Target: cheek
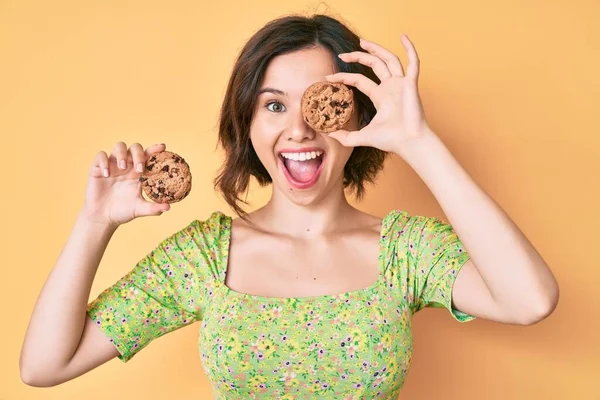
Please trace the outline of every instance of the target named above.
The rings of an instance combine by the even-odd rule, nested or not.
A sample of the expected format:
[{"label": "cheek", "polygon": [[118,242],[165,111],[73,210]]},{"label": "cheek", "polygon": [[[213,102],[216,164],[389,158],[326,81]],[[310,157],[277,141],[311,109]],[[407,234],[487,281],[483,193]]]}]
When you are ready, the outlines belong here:
[{"label": "cheek", "polygon": [[346,147],[342,146],[342,148],[340,152],[340,157],[342,160],[342,165],[345,166],[349,159],[353,151],[353,148],[349,147]]},{"label": "cheek", "polygon": [[285,118],[282,116],[278,116],[276,117],[262,112],[258,112],[255,117],[252,124],[252,130],[256,136],[267,137],[272,137],[278,134],[284,128],[285,124]]},{"label": "cheek", "polygon": [[[327,146],[330,152],[335,155],[335,165],[339,165],[342,169],[352,154],[353,148],[344,146],[338,141],[335,139],[331,138],[327,135],[323,133],[323,137],[327,143]],[[345,128],[348,126],[346,124]]]},{"label": "cheek", "polygon": [[276,145],[279,134],[277,129],[271,121],[265,121],[265,118],[256,117],[252,122],[250,130],[250,140],[256,153],[263,164],[270,163],[269,159],[274,155],[274,146]]}]

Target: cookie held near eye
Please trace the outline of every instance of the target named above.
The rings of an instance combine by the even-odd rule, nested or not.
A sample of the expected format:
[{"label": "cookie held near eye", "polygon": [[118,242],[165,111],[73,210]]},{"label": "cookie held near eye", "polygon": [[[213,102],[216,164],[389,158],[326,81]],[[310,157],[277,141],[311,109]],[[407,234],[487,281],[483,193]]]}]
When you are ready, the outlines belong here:
[{"label": "cookie held near eye", "polygon": [[348,87],[342,83],[322,82],[316,82],[307,88],[302,97],[301,108],[304,121],[316,131],[325,133],[329,133],[341,129],[350,118],[354,110],[354,100],[353,91]]},{"label": "cookie held near eye", "polygon": [[175,153],[166,150],[159,153],[152,155],[146,162],[144,170],[139,179],[142,185],[142,189],[148,198],[157,203],[174,203],[182,200],[191,192],[191,174],[190,169],[184,158]]}]

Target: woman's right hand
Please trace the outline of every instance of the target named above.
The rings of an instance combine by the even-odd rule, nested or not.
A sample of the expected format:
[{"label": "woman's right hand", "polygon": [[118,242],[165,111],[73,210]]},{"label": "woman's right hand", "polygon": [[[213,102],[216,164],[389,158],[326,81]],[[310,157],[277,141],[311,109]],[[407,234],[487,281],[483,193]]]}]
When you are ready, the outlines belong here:
[{"label": "woman's right hand", "polygon": [[117,142],[110,157],[102,150],[97,154],[90,169],[82,216],[90,221],[115,228],[138,217],[154,215],[160,215],[171,208],[168,203],[161,204],[147,201],[142,196],[139,179],[147,160],[154,154],[164,151],[166,147],[164,144],[157,144],[145,149],[138,143],[133,143],[128,150],[125,143]]}]

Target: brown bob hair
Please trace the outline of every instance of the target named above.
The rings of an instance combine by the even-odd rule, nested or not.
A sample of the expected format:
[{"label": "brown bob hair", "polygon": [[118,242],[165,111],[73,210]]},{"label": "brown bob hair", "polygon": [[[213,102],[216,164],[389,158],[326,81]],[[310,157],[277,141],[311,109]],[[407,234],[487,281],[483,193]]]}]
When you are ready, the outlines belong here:
[{"label": "brown bob hair", "polygon": [[[380,81],[371,69],[358,63],[346,63],[338,58],[336,54],[362,50],[359,37],[345,25],[334,18],[326,15],[317,14],[310,17],[294,15],[279,18],[268,23],[253,35],[242,49],[236,61],[229,81],[220,112],[218,127],[218,142],[225,150],[225,161],[214,181],[215,188],[238,215],[243,218],[247,213],[240,207],[239,203],[249,204],[238,196],[247,191],[250,183],[250,177],[254,176],[260,186],[265,186],[273,182],[271,177],[260,161],[250,141],[250,128],[261,83],[270,60],[277,56],[312,47],[320,46],[329,51],[336,66],[337,72],[361,73],[379,85]],[[383,167],[384,162],[389,153],[372,147],[360,146],[354,148],[352,153],[344,168],[343,187],[356,191],[356,199],[360,201],[365,193],[365,182],[374,183],[377,174]],[[356,101],[360,128],[369,123],[376,114],[376,110],[370,98],[352,86]]]}]

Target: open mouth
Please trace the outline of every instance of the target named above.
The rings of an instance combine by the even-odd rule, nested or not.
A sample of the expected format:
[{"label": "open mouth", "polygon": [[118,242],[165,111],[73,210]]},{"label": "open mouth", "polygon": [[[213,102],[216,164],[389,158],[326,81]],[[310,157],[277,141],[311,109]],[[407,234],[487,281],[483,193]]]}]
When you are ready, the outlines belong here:
[{"label": "open mouth", "polygon": [[285,176],[291,185],[299,189],[304,189],[313,186],[317,181],[323,169],[326,155],[324,151],[315,151],[303,153],[289,153],[283,152],[279,154],[279,159]]}]

